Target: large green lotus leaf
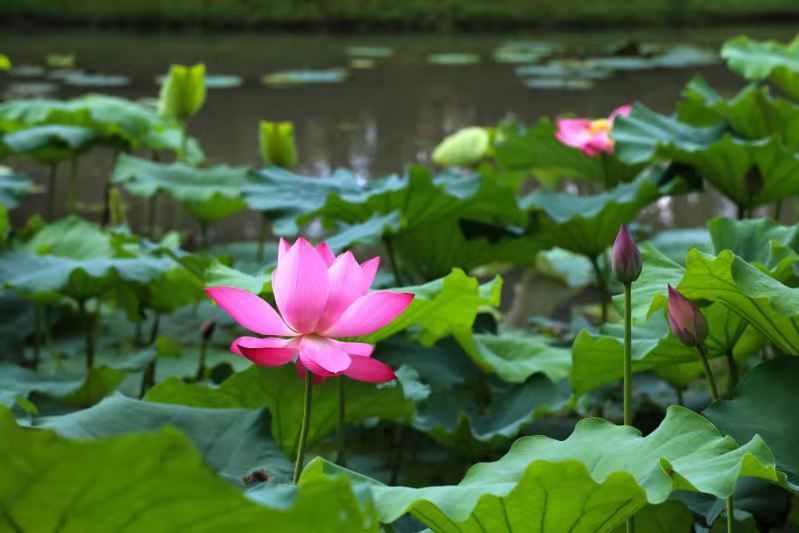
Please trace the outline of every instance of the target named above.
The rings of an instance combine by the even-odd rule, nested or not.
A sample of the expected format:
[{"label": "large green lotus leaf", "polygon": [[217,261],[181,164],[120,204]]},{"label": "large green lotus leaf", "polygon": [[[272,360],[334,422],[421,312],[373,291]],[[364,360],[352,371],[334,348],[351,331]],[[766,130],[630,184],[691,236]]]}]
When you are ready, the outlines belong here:
[{"label": "large green lotus leaf", "polygon": [[122,184],[133,196],[149,197],[162,192],[185,207],[192,215],[205,224],[209,224],[237,213],[246,207],[241,195],[241,189],[248,181],[248,169],[244,167],[230,167],[223,165],[207,168],[198,168],[179,163],[163,164],[131,156],[121,155],[111,175],[111,183]]},{"label": "large green lotus leaf", "polygon": [[799,192],[799,184],[793,178],[799,170],[799,158],[775,137],[751,141],[734,138],[729,132],[725,134],[726,126],[698,127],[682,123],[671,117],[660,115],[636,103],[629,116],[619,118],[614,127],[617,151],[620,158],[631,163],[663,159],[676,161],[693,167],[722,193],[740,207],[754,207],[772,202]]},{"label": "large green lotus leaf", "polygon": [[[694,523],[694,517],[690,510],[681,502],[674,500],[667,500],[666,502],[655,505],[647,504],[640,510],[635,513],[635,526],[637,530],[648,533],[673,533],[676,531],[691,531]],[[615,533],[626,533],[626,525],[621,525],[614,529]]]},{"label": "large green lotus leaf", "polygon": [[112,236],[93,225],[80,219],[71,217],[45,227],[27,242],[10,251],[0,254],[0,279],[5,286],[24,294],[42,296],[58,292],[79,300],[94,297],[122,282],[147,283],[175,267],[170,259],[143,254],[135,256],[126,251],[124,257],[118,257]]},{"label": "large green lotus leaf", "polygon": [[370,218],[376,213],[400,212],[402,217],[400,231],[427,226],[434,221],[449,220],[453,223],[460,219],[488,222],[514,224],[523,224],[525,220],[524,214],[517,205],[514,190],[491,175],[478,174],[464,177],[452,174],[433,175],[428,169],[421,167],[410,167],[407,176],[390,176],[371,181],[364,187],[355,192],[344,191],[339,194],[330,194],[322,207],[301,217],[300,221],[308,221],[320,215],[324,220],[351,223],[361,222]]},{"label": "large green lotus leaf", "polygon": [[[98,94],[90,94],[67,101],[55,100],[14,100],[0,104],[0,130],[9,131],[48,124],[56,124],[88,128],[104,142],[118,148],[126,150],[141,148],[178,153],[182,142],[182,134],[180,130],[159,118],[154,110],[132,101],[120,97]],[[188,160],[193,163],[201,161],[203,157],[202,152],[196,140],[190,137],[188,144]]]},{"label": "large green lotus leaf", "polygon": [[[277,368],[268,368],[253,366],[245,371],[234,374],[215,389],[200,385],[190,385],[173,378],[159,384],[149,391],[145,399],[154,402],[218,408],[257,408],[265,406],[272,413],[272,434],[281,449],[289,456],[295,453],[302,418],[304,385],[291,364]],[[405,396],[402,386],[397,381],[379,386],[347,379],[345,386],[346,418],[348,422],[361,422],[368,418],[377,417],[386,420],[409,421],[415,409],[413,401]],[[314,387],[311,425],[308,437],[309,446],[336,430],[338,417],[338,386],[337,379],[328,380]]]},{"label": "large green lotus leaf", "polygon": [[18,205],[19,197],[32,191],[33,187],[33,183],[28,179],[20,175],[14,173],[10,168],[6,167],[0,166],[0,203],[8,209],[13,209]]},{"label": "large green lotus leaf", "polygon": [[758,435],[764,438],[774,453],[778,468],[788,473],[795,490],[799,490],[799,433],[794,417],[796,400],[795,389],[799,373],[799,360],[788,355],[775,358],[759,365],[746,374],[736,389],[734,399],[717,402],[705,410],[704,415],[723,431],[739,441]]},{"label": "large green lotus leaf", "polygon": [[502,281],[499,277],[482,285],[474,278],[467,275],[460,269],[454,269],[451,273],[445,277],[422,285],[397,289],[406,292],[414,293],[415,297],[409,306],[398,318],[382,329],[364,338],[365,342],[374,343],[387,338],[398,332],[412,327],[419,330],[418,338],[423,344],[430,345],[451,334],[470,356],[476,353],[472,336],[472,327],[478,312],[482,308],[498,306],[500,301]]},{"label": "large green lotus leaf", "polygon": [[218,474],[240,484],[245,476],[256,469],[263,468],[269,475],[282,482],[289,481],[293,466],[269,437],[268,416],[263,409],[213,409],[153,403],[136,400],[118,394],[107,398],[91,408],[61,416],[37,418],[33,422],[35,426],[50,429],[65,437],[76,439],[83,439],[157,430],[168,425],[178,428],[189,437],[204,459]]},{"label": "large green lotus leaf", "polygon": [[751,81],[769,80],[780,88],[793,98],[799,98],[799,41],[795,40],[785,45],[772,41],[757,41],[743,36],[728,40],[722,47],[721,54],[730,69]]},{"label": "large green lotus leaf", "polygon": [[771,97],[768,87],[746,86],[733,99],[725,100],[701,78],[696,78],[689,83],[684,92],[683,99],[678,105],[679,119],[696,125],[715,125],[721,119],[725,120],[729,128],[737,134],[751,140],[774,136],[780,139],[787,146],[795,149],[799,143],[799,106],[785,99]]},{"label": "large green lotus leaf", "polygon": [[612,156],[591,157],[584,154],[578,149],[564,145],[555,136],[556,126],[546,119],[541,119],[531,127],[525,128],[513,122],[504,122],[499,125],[495,146],[497,161],[500,167],[510,169],[529,169],[541,183],[551,188],[563,179],[591,180],[611,186],[621,181],[628,181],[641,171],[641,165],[627,165]]},{"label": "large green lotus leaf", "polygon": [[128,372],[122,369],[101,367],[91,369],[88,375],[83,372],[38,372],[11,364],[0,363],[0,404],[12,407],[19,399],[29,400],[33,393],[55,399],[68,406],[81,407],[93,405],[112,392],[122,383]]},{"label": "large green lotus leaf", "polygon": [[[402,267],[421,276],[425,279],[434,279],[445,275],[456,267],[469,271],[476,268],[493,264],[534,265],[537,253],[543,247],[537,240],[525,235],[521,227],[464,220],[441,219],[443,220],[399,232],[390,238]],[[392,235],[394,228],[389,226],[385,234]]]},{"label": "large green lotus leaf", "polygon": [[290,533],[308,532],[324,523],[325,530],[333,532],[377,531],[375,512],[370,505],[362,505],[353,493],[349,479],[344,476],[333,477],[319,476],[304,482],[294,494],[278,502],[254,503],[227,481],[214,475],[185,436],[173,428],[166,428],[156,433],[135,434],[87,440],[69,440],[49,431],[17,427],[4,416],[0,416],[0,471],[4,472],[0,480],[0,524],[12,531],[51,531],[59,529],[65,532],[98,531],[199,532],[217,532],[223,530],[259,530],[265,526]]},{"label": "large green lotus leaf", "polygon": [[660,231],[645,242],[674,262],[684,266],[685,257],[688,251],[692,248],[696,248],[702,251],[710,252],[712,247],[710,235],[706,228],[702,228],[684,229],[680,228]]},{"label": "large green lotus leaf", "polygon": [[784,280],[793,274],[789,267],[799,259],[799,229],[795,226],[783,226],[771,219],[766,218],[746,220],[737,220],[721,217],[709,221],[707,225],[715,251],[730,250],[742,259],[770,272],[776,279]]},{"label": "large green lotus leaf", "polygon": [[314,212],[323,206],[328,196],[348,193],[357,194],[363,186],[353,173],[341,169],[337,170],[329,177],[315,177],[299,175],[278,167],[270,166],[262,169],[253,176],[252,182],[242,187],[242,193],[248,207],[272,218],[290,220],[310,212]]},{"label": "large green lotus leaf", "polygon": [[95,138],[93,131],[84,127],[57,125],[44,125],[18,130],[0,137],[0,154],[5,156],[26,155],[47,164],[55,164],[65,159],[76,156],[87,149]]},{"label": "large green lotus leaf", "polygon": [[489,382],[483,395],[488,397],[477,399],[475,392],[466,387],[456,387],[449,390],[434,390],[419,409],[419,413],[414,420],[413,426],[454,451],[475,458],[499,447],[518,436],[524,428],[536,421],[559,411],[567,405],[571,392],[567,380],[555,383],[542,374],[535,374],[520,384]]},{"label": "large green lotus leaf", "polygon": [[498,335],[474,334],[475,360],[484,371],[496,373],[499,378],[511,383],[522,383],[533,374],[542,373],[555,382],[568,377],[571,367],[571,357],[569,348],[554,346],[550,338],[516,332],[503,332]]},{"label": "large green lotus leaf", "polygon": [[632,182],[624,183],[609,191],[596,195],[579,197],[569,193],[559,193],[544,189],[540,189],[521,199],[522,206],[529,211],[531,220],[527,232],[531,237],[547,246],[560,248],[587,256],[599,256],[613,243],[619,227],[624,222],[634,220],[639,211],[664,194],[658,181],[664,176],[660,169],[652,169],[643,172]]},{"label": "large green lotus leaf", "polygon": [[[677,385],[683,385],[702,373],[697,351],[684,345],[672,335],[663,313],[654,313],[644,322],[634,325],[632,331],[632,368],[634,373],[649,371],[663,372],[663,377]],[[601,327],[599,335],[593,335],[585,329],[579,333],[572,347],[572,362],[571,381],[575,394],[582,395],[604,384],[613,382],[623,377],[624,338],[623,325],[614,324]],[[714,304],[704,309],[704,315],[708,323],[709,335],[706,342],[710,357],[722,357],[731,351],[737,357],[744,357],[756,353],[763,343],[762,337],[737,315],[721,304]]]},{"label": "large green lotus leaf", "polygon": [[661,426],[644,438],[635,429],[592,418],[580,421],[571,436],[564,442],[540,436],[520,438],[505,456],[496,462],[474,465],[458,485],[418,488],[370,485],[382,521],[389,524],[408,512],[435,531],[483,532],[488,531],[557,531],[596,532],[611,531],[647,504],[661,504],[676,490],[688,490],[726,497],[732,494],[738,476],[751,476],[780,483],[784,477],[776,470],[772,453],[759,436],[739,447],[731,437],[725,437],[707,420],[687,409],[671,406]]},{"label": "large green lotus leaf", "polygon": [[[689,299],[723,303],[740,316],[784,353],[799,354],[799,289],[789,287],[727,250],[721,251],[716,257],[693,250],[688,254],[684,276],[676,288]],[[653,299],[651,311],[666,306],[665,296]]]}]

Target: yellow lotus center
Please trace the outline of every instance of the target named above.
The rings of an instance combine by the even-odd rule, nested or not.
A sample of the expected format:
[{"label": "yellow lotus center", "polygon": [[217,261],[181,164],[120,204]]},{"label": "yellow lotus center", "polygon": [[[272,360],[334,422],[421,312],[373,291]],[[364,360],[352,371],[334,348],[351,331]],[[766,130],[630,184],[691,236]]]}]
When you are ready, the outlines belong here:
[{"label": "yellow lotus center", "polygon": [[610,132],[612,127],[610,120],[606,119],[598,119],[590,122],[589,131],[592,135],[605,132]]}]

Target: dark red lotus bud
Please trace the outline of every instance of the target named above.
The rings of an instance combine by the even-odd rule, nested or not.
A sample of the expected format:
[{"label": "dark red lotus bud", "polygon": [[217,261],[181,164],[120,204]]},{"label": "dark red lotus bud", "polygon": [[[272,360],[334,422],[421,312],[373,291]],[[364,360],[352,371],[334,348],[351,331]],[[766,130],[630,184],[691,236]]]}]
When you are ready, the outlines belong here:
[{"label": "dark red lotus bud", "polygon": [[673,333],[686,345],[691,347],[695,347],[703,344],[708,334],[706,322],[698,308],[678,291],[670,285],[668,287],[668,322]]},{"label": "dark red lotus bud", "polygon": [[202,323],[201,330],[202,337],[205,342],[209,341],[214,331],[215,327],[215,322],[212,320],[207,320]]},{"label": "dark red lotus bud", "polygon": [[636,245],[624,224],[622,224],[614,243],[612,251],[612,269],[618,281],[624,284],[631,283],[639,278],[642,270],[642,260],[641,255]]}]

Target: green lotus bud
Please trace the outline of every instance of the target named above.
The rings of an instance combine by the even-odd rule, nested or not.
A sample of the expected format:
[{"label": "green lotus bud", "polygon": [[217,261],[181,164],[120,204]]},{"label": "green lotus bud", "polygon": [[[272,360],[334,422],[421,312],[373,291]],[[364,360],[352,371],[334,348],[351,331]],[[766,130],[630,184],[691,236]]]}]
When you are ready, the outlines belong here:
[{"label": "green lotus bud", "polygon": [[11,61],[10,60],[6,55],[0,54],[0,71],[7,70],[11,69],[12,65]]},{"label": "green lotus bud", "polygon": [[478,127],[469,127],[460,130],[447,137],[437,146],[432,155],[433,162],[442,166],[471,166],[477,163],[487,155],[491,145],[489,132],[486,128]]},{"label": "green lotus bud", "polygon": [[292,122],[280,122],[260,121],[260,134],[259,138],[261,155],[264,163],[273,165],[288,169],[293,168],[297,163],[297,153],[294,132],[294,126]]},{"label": "green lotus bud", "polygon": [[205,67],[202,63],[192,66],[172,65],[169,74],[162,82],[158,111],[160,117],[185,122],[197,113],[203,105],[205,98]]}]

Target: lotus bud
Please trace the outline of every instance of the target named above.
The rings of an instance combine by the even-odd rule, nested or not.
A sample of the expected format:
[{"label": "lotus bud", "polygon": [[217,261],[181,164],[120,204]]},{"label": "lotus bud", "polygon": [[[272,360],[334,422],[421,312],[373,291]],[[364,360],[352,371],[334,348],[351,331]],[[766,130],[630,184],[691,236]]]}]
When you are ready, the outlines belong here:
[{"label": "lotus bud", "polygon": [[433,150],[432,161],[437,165],[449,167],[469,167],[478,163],[490,153],[491,147],[491,135],[488,129],[480,127],[467,127],[448,136]]},{"label": "lotus bud", "polygon": [[294,126],[292,122],[278,122],[260,121],[260,149],[262,158],[265,163],[288,169],[293,168],[297,163],[297,153],[294,132]]},{"label": "lotus bud", "polygon": [[169,73],[162,83],[158,109],[158,114],[163,118],[175,120],[181,123],[185,122],[196,114],[204,103],[206,90],[205,85],[205,67],[202,63],[193,66],[177,65],[172,65]]},{"label": "lotus bud", "polygon": [[12,68],[12,64],[10,60],[6,55],[0,54],[0,71],[9,70]]},{"label": "lotus bud", "polygon": [[614,243],[612,251],[612,269],[618,281],[624,284],[631,283],[638,279],[642,270],[642,260],[641,255],[626,226],[622,224]]},{"label": "lotus bud", "polygon": [[703,344],[708,334],[706,322],[698,308],[678,291],[670,285],[668,287],[668,322],[673,333],[686,345],[692,347],[696,347]]},{"label": "lotus bud", "polygon": [[211,320],[207,320],[202,323],[201,332],[202,338],[204,342],[208,342],[213,334],[216,325],[215,321]]}]

